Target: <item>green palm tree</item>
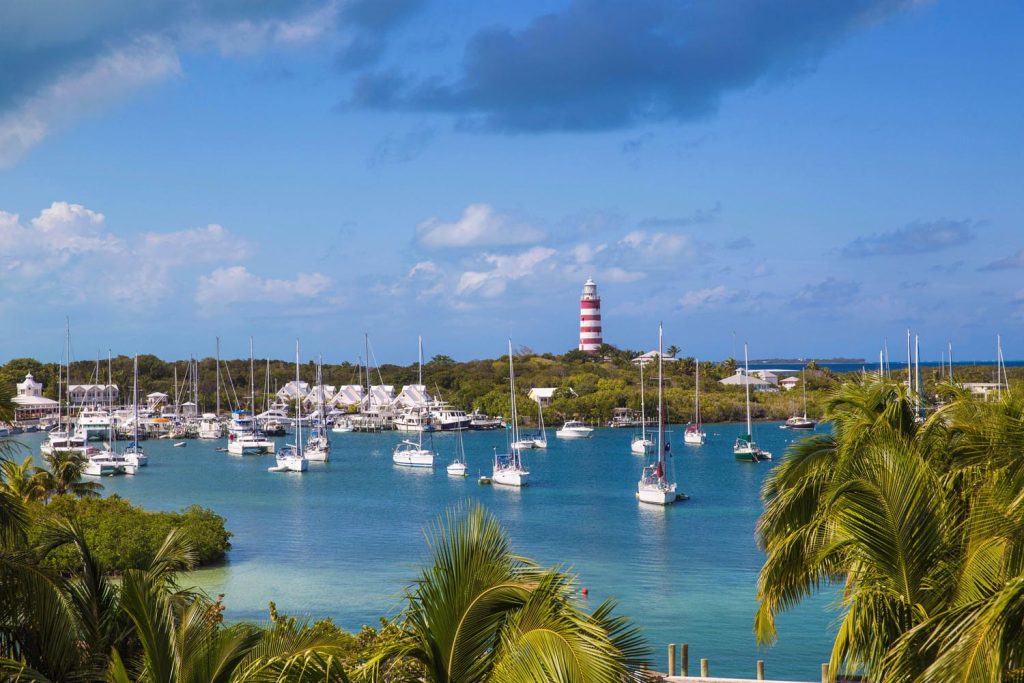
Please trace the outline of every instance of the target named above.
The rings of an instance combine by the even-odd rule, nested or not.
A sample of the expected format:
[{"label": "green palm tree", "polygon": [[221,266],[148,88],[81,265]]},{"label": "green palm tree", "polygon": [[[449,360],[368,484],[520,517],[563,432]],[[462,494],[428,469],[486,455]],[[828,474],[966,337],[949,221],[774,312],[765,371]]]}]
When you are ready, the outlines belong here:
[{"label": "green palm tree", "polygon": [[48,475],[45,479],[48,497],[59,495],[73,495],[77,497],[98,497],[103,488],[100,483],[83,480],[84,469],[88,459],[84,454],[70,451],[57,451],[43,456],[49,470]]},{"label": "green palm tree", "polygon": [[494,681],[611,681],[623,679],[638,668],[648,649],[634,627],[626,620],[612,616],[613,603],[604,603],[590,615],[581,610],[572,597],[576,592],[574,577],[556,569],[544,569],[512,553],[507,535],[493,515],[476,505],[447,513],[434,528],[430,542],[432,560],[406,594],[407,605],[398,623],[405,636],[379,653],[359,673],[371,680],[389,680],[397,667],[413,662],[420,667],[422,679],[435,683]]},{"label": "green palm tree", "polygon": [[44,470],[33,465],[33,458],[29,456],[23,460],[20,464],[10,459],[0,458],[0,483],[11,493],[26,503],[42,500],[46,498],[47,494],[48,473]]},{"label": "green palm tree", "polygon": [[864,671],[871,680],[902,681],[1001,680],[1024,664],[1024,638],[1019,627],[1024,611],[1024,451],[1024,400],[1012,393],[1000,402],[981,403],[954,386],[942,387],[947,403],[922,422],[916,421],[916,398],[901,384],[870,378],[846,383],[831,397],[826,412],[834,433],[810,437],[791,447],[782,463],[767,478],[763,492],[766,507],[758,525],[759,540],[768,555],[759,580],[755,631],[761,643],[775,640],[774,616],[827,584],[842,585],[842,617],[832,653],[832,670]]}]

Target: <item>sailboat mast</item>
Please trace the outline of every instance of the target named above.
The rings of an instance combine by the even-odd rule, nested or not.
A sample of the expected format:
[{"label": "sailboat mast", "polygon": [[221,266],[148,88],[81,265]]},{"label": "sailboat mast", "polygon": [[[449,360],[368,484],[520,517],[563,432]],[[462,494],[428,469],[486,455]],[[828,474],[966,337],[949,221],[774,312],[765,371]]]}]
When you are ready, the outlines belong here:
[{"label": "sailboat mast", "polygon": [[220,416],[220,342],[219,337],[216,337],[216,415]]},{"label": "sailboat mast", "polygon": [[750,395],[749,372],[748,350],[746,342],[744,344],[744,380],[746,403],[746,423],[748,440],[752,440],[752,428],[750,406]]},{"label": "sailboat mast", "polygon": [[954,381],[953,376],[953,366],[952,349],[951,340],[948,344],[948,350],[949,372],[949,379],[951,383]]},{"label": "sailboat mast", "polygon": [[700,413],[700,405],[699,382],[700,377],[699,374],[699,359],[695,359],[695,423],[699,429],[701,424]]},{"label": "sailboat mast", "polygon": [[[418,382],[419,386],[423,387],[422,366],[423,355],[422,346],[422,337],[421,334],[418,338]],[[422,450],[423,430],[426,425],[424,424],[425,411],[421,410],[420,415],[420,423],[418,432],[419,436],[418,441],[420,450]]]},{"label": "sailboat mast", "polygon": [[658,428],[659,468],[659,479],[664,479],[666,459],[666,450],[664,420],[663,379],[663,325],[659,322],[658,384]]},{"label": "sailboat mast", "polygon": [[364,333],[364,352],[366,375],[366,390],[367,411],[369,411],[371,404],[370,368],[369,363],[368,333]]},{"label": "sailboat mast", "polygon": [[911,345],[911,333],[908,327],[906,336],[907,342],[907,385],[908,391],[913,391],[912,376],[912,368]]},{"label": "sailboat mast", "polygon": [[805,369],[801,371],[801,384],[803,392],[803,416],[806,421],[807,418],[807,411],[806,388],[806,378]]},{"label": "sailboat mast", "polygon": [[923,399],[921,391],[921,378],[920,371],[919,348],[919,336],[915,334],[914,343],[915,381],[915,391],[917,398],[918,414],[923,415]]},{"label": "sailboat mast", "polygon": [[301,455],[302,397],[298,395],[298,391],[300,384],[300,353],[299,340],[296,338],[296,352],[295,356],[296,360],[295,372],[296,402],[296,441],[295,446],[297,455]]},{"label": "sailboat mast", "polygon": [[254,415],[256,406],[255,401],[254,367],[253,338],[251,335],[249,340],[250,350],[250,405]]},{"label": "sailboat mast", "polygon": [[644,443],[646,444],[646,424],[645,401],[644,374],[643,372],[644,366],[644,360],[641,356],[640,363],[641,412],[642,430],[641,436]]},{"label": "sailboat mast", "polygon": [[111,390],[112,384],[112,373],[111,352],[108,348],[108,373],[107,392],[106,390],[108,401],[108,434],[112,442],[116,439],[113,422],[113,411]]},{"label": "sailboat mast", "polygon": [[[518,419],[515,396],[515,383],[511,341],[509,338],[508,343],[508,348],[510,375],[510,396],[512,420],[512,443],[514,444],[519,441],[518,428]],[[512,449],[514,453],[517,448],[514,447]]]},{"label": "sailboat mast", "polygon": [[133,409],[134,415],[133,436],[134,446],[138,447],[139,441],[139,423],[138,400],[138,356],[136,352],[133,362]]}]

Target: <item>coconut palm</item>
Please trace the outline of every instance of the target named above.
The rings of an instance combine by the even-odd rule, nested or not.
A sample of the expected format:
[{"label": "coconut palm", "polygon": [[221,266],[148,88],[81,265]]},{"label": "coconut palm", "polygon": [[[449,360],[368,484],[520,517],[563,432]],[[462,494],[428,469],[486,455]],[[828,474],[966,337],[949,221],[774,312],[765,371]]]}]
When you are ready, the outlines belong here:
[{"label": "coconut palm", "polygon": [[83,474],[87,459],[85,455],[77,452],[61,451],[56,451],[43,456],[49,471],[45,480],[48,496],[59,495],[73,495],[77,497],[98,497],[103,488],[102,484],[83,480]]},{"label": "coconut palm", "polygon": [[758,525],[759,540],[768,555],[757,587],[760,606],[754,625],[759,641],[770,642],[775,638],[774,616],[827,584],[842,584],[842,617],[832,653],[832,669],[861,670],[873,680],[999,680],[1024,663],[1024,637],[1019,626],[1024,616],[1024,485],[1024,400],[1012,393],[1000,402],[979,403],[955,386],[942,387],[947,403],[922,422],[916,420],[916,398],[902,385],[870,377],[845,384],[831,396],[825,415],[833,424],[832,435],[816,435],[794,445],[766,481],[763,493],[767,505]]},{"label": "coconut palm", "polygon": [[386,680],[395,667],[413,661],[421,667],[423,679],[436,683],[495,681],[613,681],[627,678],[648,651],[630,622],[612,616],[612,603],[604,603],[589,616],[579,608],[572,596],[577,592],[573,576],[556,569],[544,569],[512,553],[508,537],[496,519],[479,505],[448,512],[431,532],[430,545],[432,560],[406,594],[407,605],[398,623],[405,636],[378,654],[360,672],[372,680]]},{"label": "coconut palm", "polygon": [[13,460],[0,457],[0,483],[11,493],[26,503],[42,500],[47,496],[48,473],[44,470],[33,465],[33,458],[29,455],[20,464]]}]

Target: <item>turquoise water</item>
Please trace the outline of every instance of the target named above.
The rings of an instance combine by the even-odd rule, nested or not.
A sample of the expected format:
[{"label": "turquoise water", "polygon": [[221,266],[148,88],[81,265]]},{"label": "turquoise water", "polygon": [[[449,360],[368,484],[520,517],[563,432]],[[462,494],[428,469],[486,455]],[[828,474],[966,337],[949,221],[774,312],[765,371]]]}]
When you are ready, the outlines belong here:
[{"label": "turquoise water", "polygon": [[[151,465],[137,477],[104,478],[105,493],[116,493],[150,509],[176,510],[197,502],[226,517],[233,545],[227,565],[195,572],[193,580],[212,594],[225,593],[228,618],[265,620],[268,600],[274,600],[282,612],[313,617],[329,616],[350,630],[397,612],[403,587],[413,579],[426,556],[425,529],[448,505],[469,499],[481,501],[503,521],[518,552],[542,563],[571,566],[594,603],[612,595],[642,627],[655,650],[651,663],[664,669],[667,642],[689,642],[691,663],[708,657],[714,675],[753,677],[756,659],[765,659],[768,676],[818,680],[834,634],[835,613],[829,609],[832,596],[815,598],[780,619],[778,645],[758,651],[752,631],[757,574],[763,559],[754,539],[761,483],[774,464],[737,463],[730,450],[741,424],[706,425],[710,441],[703,447],[684,447],[680,428],[675,428],[672,467],[689,500],[664,509],[638,504],[634,494],[643,458],[629,454],[630,430],[598,429],[590,440],[561,441],[549,430],[549,449],[525,452],[532,485],[522,490],[477,485],[476,475],[489,472],[493,449],[504,445],[504,431],[464,434],[470,478],[449,479],[442,466],[428,471],[394,467],[390,459],[392,446],[404,437],[398,434],[331,434],[334,447],[330,464],[312,463],[306,475],[267,473],[272,457],[235,457],[213,451],[219,442],[189,441],[186,448],[175,448],[167,441],[146,441]],[[755,438],[779,459],[787,444],[799,436],[765,422],[755,427]],[[456,436],[444,433],[433,438],[439,461],[446,465],[453,453]],[[35,447],[42,435],[22,435],[18,439]]]}]

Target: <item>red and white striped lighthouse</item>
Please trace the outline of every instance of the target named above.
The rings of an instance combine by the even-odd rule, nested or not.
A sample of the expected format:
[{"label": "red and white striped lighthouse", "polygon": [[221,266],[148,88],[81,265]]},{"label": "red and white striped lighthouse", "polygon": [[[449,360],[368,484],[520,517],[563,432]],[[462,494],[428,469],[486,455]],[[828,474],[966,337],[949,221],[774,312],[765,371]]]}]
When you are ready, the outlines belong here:
[{"label": "red and white striped lighthouse", "polygon": [[592,353],[598,352],[603,342],[600,306],[600,297],[597,293],[596,283],[589,277],[584,285],[580,301],[580,331],[579,350]]}]

